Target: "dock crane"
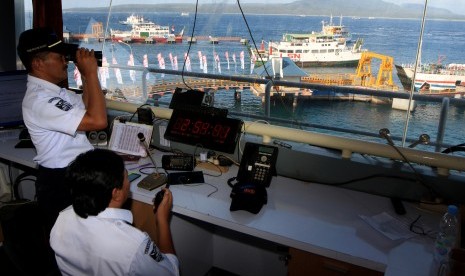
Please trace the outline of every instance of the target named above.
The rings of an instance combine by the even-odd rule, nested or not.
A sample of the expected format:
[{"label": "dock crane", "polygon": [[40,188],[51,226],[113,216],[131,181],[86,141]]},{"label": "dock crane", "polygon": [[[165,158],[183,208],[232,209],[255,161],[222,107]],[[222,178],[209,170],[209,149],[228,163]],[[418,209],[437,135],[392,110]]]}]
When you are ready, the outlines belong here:
[{"label": "dock crane", "polygon": [[[387,86],[392,87],[394,86],[392,75],[392,73],[394,66],[393,58],[389,56],[383,55],[373,52],[363,52],[357,67],[356,73],[356,77],[361,79],[361,86],[376,87],[383,87]],[[375,78],[372,74],[371,69],[371,64],[373,58],[379,59],[381,63],[379,67],[379,71]]]}]

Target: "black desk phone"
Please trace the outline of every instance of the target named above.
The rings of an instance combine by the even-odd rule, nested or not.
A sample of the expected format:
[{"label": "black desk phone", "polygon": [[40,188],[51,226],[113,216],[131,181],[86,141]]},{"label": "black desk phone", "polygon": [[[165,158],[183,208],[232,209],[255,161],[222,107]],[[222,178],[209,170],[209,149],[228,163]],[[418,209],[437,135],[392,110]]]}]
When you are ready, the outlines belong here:
[{"label": "black desk phone", "polygon": [[272,176],[277,175],[276,170],[276,164],[278,152],[278,148],[273,146],[266,145],[247,142],[245,146],[236,180],[239,182],[246,182],[267,187],[269,187],[271,182]]}]

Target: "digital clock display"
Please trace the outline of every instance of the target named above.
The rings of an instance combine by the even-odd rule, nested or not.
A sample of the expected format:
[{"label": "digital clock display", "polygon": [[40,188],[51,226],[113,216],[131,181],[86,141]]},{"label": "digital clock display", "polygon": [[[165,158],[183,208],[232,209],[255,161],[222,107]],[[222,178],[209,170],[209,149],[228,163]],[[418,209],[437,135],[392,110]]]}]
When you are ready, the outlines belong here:
[{"label": "digital clock display", "polygon": [[241,129],[243,123],[241,120],[219,116],[215,116],[200,112],[181,110],[174,109],[167,127],[164,137],[169,140],[180,142],[193,145],[199,145],[205,148],[216,150],[228,153],[234,153],[235,148]]}]

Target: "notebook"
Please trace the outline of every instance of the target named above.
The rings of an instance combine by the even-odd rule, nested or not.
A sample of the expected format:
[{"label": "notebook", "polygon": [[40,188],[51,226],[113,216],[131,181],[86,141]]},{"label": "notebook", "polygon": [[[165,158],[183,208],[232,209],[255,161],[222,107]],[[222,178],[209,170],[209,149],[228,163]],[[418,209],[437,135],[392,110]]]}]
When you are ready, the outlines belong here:
[{"label": "notebook", "polygon": [[141,124],[129,122],[122,123],[116,119],[113,124],[109,145],[109,149],[117,152],[139,156],[146,157],[147,153],[145,148],[138,137],[138,133],[144,134],[146,146],[150,143],[153,129],[153,125]]}]

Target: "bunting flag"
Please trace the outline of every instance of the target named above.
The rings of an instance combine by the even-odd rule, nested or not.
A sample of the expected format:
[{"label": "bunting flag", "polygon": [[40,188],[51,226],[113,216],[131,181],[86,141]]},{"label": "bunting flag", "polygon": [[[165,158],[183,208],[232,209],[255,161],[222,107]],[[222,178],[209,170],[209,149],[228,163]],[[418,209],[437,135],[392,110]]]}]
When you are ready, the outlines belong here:
[{"label": "bunting flag", "polygon": [[252,53],[251,59],[250,62],[251,62],[250,69],[250,74],[253,74],[253,72],[256,60],[257,60],[256,56]]},{"label": "bunting flag", "polygon": [[227,68],[229,72],[230,69],[230,64],[228,51],[225,52],[225,56],[227,63]]},{"label": "bunting flag", "polygon": [[174,68],[174,62],[173,57],[171,52],[170,51],[169,56],[171,67],[172,70],[176,70]]},{"label": "bunting flag", "polygon": [[214,50],[213,55],[213,61],[212,59],[213,63],[213,68],[215,73],[217,69],[218,59],[217,61],[218,57],[218,56]]},{"label": "bunting flag", "polygon": [[216,54],[215,58],[217,65],[218,72],[221,74],[221,67],[220,58],[218,54]]},{"label": "bunting flag", "polygon": [[[146,68],[148,68],[148,58],[147,54],[144,54],[143,59],[143,66]],[[147,81],[149,78],[150,73],[147,73],[146,76]]]},{"label": "bunting flag", "polygon": [[177,70],[178,70],[178,63],[177,56],[174,56],[173,60],[174,58],[174,68],[172,69]]},{"label": "bunting flag", "polygon": [[[127,64],[128,66],[132,66],[133,68],[134,64],[134,58],[132,52],[129,57],[128,63]],[[135,70],[129,70],[130,78],[131,79],[134,84],[136,80],[135,75]]]},{"label": "bunting flag", "polygon": [[76,83],[76,85],[79,89],[82,86],[82,82],[81,75],[77,67],[78,66],[75,66],[74,71],[74,79]]},{"label": "bunting flag", "polygon": [[106,57],[103,57],[102,60],[102,68],[104,68],[104,76],[108,79],[110,78],[109,71],[109,64]]},{"label": "bunting flag", "polygon": [[103,66],[98,68],[98,73],[101,87],[104,88],[108,87],[107,86],[107,79],[105,75],[105,71],[103,67]]},{"label": "bunting flag", "polygon": [[237,66],[236,59],[236,55],[237,54],[233,53],[233,57],[234,67],[234,72],[237,73]]},{"label": "bunting flag", "polygon": [[186,52],[184,55],[185,62],[185,66],[187,71],[190,72],[192,71],[190,58],[187,54]]},{"label": "bunting flag", "polygon": [[108,67],[108,63],[105,57],[103,57],[102,60],[102,66],[98,68],[98,72],[101,86],[102,88],[106,88],[107,86],[107,80],[109,77]]},{"label": "bunting flag", "polygon": [[[123,84],[123,81],[120,69],[118,68],[114,68],[114,71],[117,81],[118,84]],[[113,57],[112,62],[113,65],[117,65],[118,64],[115,57]]]},{"label": "bunting flag", "polygon": [[204,54],[202,58],[203,62],[203,73],[208,73],[207,66],[207,59],[205,55]]},{"label": "bunting flag", "polygon": [[199,62],[200,66],[199,68],[202,70],[203,70],[203,60],[201,51],[198,51]]},{"label": "bunting flag", "polygon": [[[165,69],[165,63],[164,59],[161,54],[160,52],[157,56],[158,61],[160,69]],[[164,78],[164,73],[163,74],[162,72],[161,77]]]},{"label": "bunting flag", "polygon": [[242,51],[241,50],[240,55],[241,69],[243,70],[245,69],[244,60],[244,51]]}]

